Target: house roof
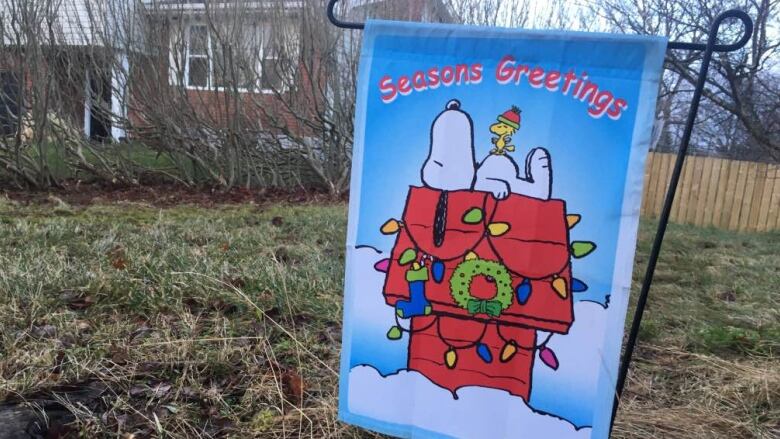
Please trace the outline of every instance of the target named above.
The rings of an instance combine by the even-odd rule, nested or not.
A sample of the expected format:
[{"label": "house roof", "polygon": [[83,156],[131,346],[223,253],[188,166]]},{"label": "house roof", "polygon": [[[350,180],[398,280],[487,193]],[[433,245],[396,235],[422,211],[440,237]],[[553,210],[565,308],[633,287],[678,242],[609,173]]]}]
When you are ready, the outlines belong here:
[{"label": "house roof", "polygon": [[409,20],[418,21],[453,22],[454,15],[446,3],[441,0],[343,0],[343,7],[347,9],[344,17],[353,20],[363,20],[368,17],[375,18]]},{"label": "house roof", "polygon": [[[362,18],[376,14],[388,19],[408,19],[430,21],[451,22],[453,15],[449,9],[442,0],[344,0],[338,4],[346,10],[345,17],[352,19]],[[301,9],[304,5],[304,0],[214,0],[209,2],[194,0],[141,0],[148,11],[153,13],[157,12],[162,13],[168,12],[195,13],[206,11],[208,5],[209,10],[229,9],[239,4],[249,9],[260,11],[282,6],[287,10]],[[400,12],[405,12],[405,16],[397,16]]]},{"label": "house roof", "polygon": [[148,11],[153,12],[157,11],[162,12],[170,11],[185,12],[196,12],[205,11],[208,3],[208,9],[215,10],[232,8],[238,5],[254,10],[261,10],[279,7],[280,5],[286,9],[299,9],[303,7],[303,1],[299,0],[270,0],[260,1],[234,0],[212,1],[211,2],[190,0],[141,0]]}]

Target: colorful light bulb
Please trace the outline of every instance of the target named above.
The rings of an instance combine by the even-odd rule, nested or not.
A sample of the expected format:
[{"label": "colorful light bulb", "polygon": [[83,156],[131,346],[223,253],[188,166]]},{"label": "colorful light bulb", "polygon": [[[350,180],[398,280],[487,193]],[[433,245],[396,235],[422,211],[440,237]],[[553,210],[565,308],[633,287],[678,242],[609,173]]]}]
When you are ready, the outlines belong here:
[{"label": "colorful light bulb", "polygon": [[433,262],[431,269],[433,280],[437,283],[441,283],[444,278],[445,271],[445,267],[443,261],[437,260]]},{"label": "colorful light bulb", "polygon": [[416,259],[416,252],[415,250],[411,248],[407,248],[407,249],[403,251],[398,260],[399,265],[404,265],[408,264],[412,262]]},{"label": "colorful light bulb", "polygon": [[479,357],[486,363],[492,363],[492,355],[489,348],[486,344],[482,343],[478,343],[476,346],[476,350]]},{"label": "colorful light bulb", "polygon": [[381,226],[380,231],[382,234],[389,235],[397,233],[400,229],[401,223],[395,219],[390,219]]},{"label": "colorful light bulb", "polygon": [[483,218],[483,214],[482,209],[476,207],[467,211],[464,215],[462,219],[464,223],[469,224],[477,224],[481,222]]},{"label": "colorful light bulb", "polygon": [[508,341],[504,346],[501,352],[500,359],[501,362],[507,362],[511,360],[517,352],[517,347],[514,341]]},{"label": "colorful light bulb", "polygon": [[596,249],[596,244],[592,242],[588,241],[575,241],[571,243],[571,247],[572,255],[576,258],[581,258],[586,256],[592,252]]},{"label": "colorful light bulb", "polygon": [[525,305],[530,297],[532,290],[532,286],[530,280],[526,278],[519,284],[517,286],[515,290],[518,303],[521,305]]},{"label": "colorful light bulb", "polygon": [[586,284],[582,281],[576,278],[571,279],[572,283],[571,288],[573,292],[577,293],[586,291],[588,289],[588,285]]},{"label": "colorful light bulb", "polygon": [[396,326],[392,326],[388,331],[387,334],[387,338],[391,340],[399,340],[402,336],[402,331],[400,327]]},{"label": "colorful light bulb", "polygon": [[510,228],[510,224],[503,222],[497,222],[493,223],[489,223],[487,227],[490,234],[492,236],[498,237],[508,232]]},{"label": "colorful light bulb", "polygon": [[568,214],[570,215],[566,215],[566,220],[568,228],[570,229],[577,225],[580,221],[581,219],[581,215],[577,214]]},{"label": "colorful light bulb", "polygon": [[555,277],[552,282],[552,287],[556,292],[562,299],[566,299],[568,295],[567,284],[564,278],[560,277]]},{"label": "colorful light bulb", "polygon": [[456,366],[457,362],[457,354],[455,350],[451,348],[445,353],[445,358],[444,356],[446,366],[450,369],[452,369]]},{"label": "colorful light bulb", "polygon": [[545,346],[543,346],[539,351],[539,356],[543,363],[552,369],[557,370],[559,366],[558,360],[553,350]]},{"label": "colorful light bulb", "polygon": [[377,271],[385,273],[389,270],[390,263],[390,259],[386,258],[381,260],[374,264],[374,269]]}]

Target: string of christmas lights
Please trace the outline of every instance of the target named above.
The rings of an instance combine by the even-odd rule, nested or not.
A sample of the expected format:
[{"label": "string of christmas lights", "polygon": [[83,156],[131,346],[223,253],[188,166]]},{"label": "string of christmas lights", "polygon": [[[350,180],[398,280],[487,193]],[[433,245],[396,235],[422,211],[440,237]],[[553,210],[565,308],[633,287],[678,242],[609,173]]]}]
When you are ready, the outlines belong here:
[{"label": "string of christmas lights", "polygon": [[[553,335],[549,332],[542,343],[531,346],[522,346],[514,339],[505,337],[501,331],[502,325],[494,321],[484,322],[480,336],[474,341],[459,345],[452,342],[442,335],[440,315],[430,315],[431,322],[421,328],[413,329],[411,323],[408,328],[404,327],[398,319],[410,319],[415,316],[431,314],[431,306],[425,297],[425,284],[428,280],[429,271],[434,282],[440,283],[444,280],[445,270],[444,262],[424,253],[421,257],[419,248],[405,248],[398,258],[399,265],[407,266],[406,277],[411,293],[410,300],[396,305],[395,324],[387,331],[387,338],[391,340],[400,340],[405,332],[411,334],[428,330],[435,324],[437,337],[447,347],[444,353],[444,363],[450,369],[455,369],[458,361],[458,351],[474,348],[478,357],[487,364],[493,362],[493,354],[487,344],[482,342],[489,325],[494,324],[499,337],[504,343],[498,357],[501,362],[510,362],[520,350],[538,354],[541,361],[553,370],[558,370],[559,362],[555,353],[548,345]],[[569,282],[558,272],[549,277],[550,286],[561,299],[567,299],[570,292],[576,293],[587,291],[588,285],[573,276]],[[514,289],[515,296],[519,305],[525,305],[533,294],[531,279],[512,272],[516,276],[523,279]],[[596,249],[595,243],[588,241],[572,241],[569,246],[571,256],[578,259],[587,256]],[[491,222],[486,225],[485,238],[502,236],[510,230],[511,224],[503,222]],[[380,227],[381,234],[389,235],[398,233],[404,225],[401,221],[391,218]],[[469,225],[481,222],[484,216],[482,209],[472,208],[464,214],[462,220]],[[577,214],[568,214],[565,219],[568,228],[572,229],[580,222],[581,216]],[[373,266],[378,271],[387,273],[390,267],[391,259],[382,259]],[[479,242],[463,256],[463,262],[474,261],[480,259],[474,249],[479,246]],[[414,314],[409,316],[408,310]],[[422,305],[423,313],[419,310]]]},{"label": "string of christmas lights", "polygon": [[555,371],[559,365],[555,352],[547,346],[553,334],[549,333],[543,342],[531,347],[521,346],[513,339],[505,337],[501,331],[502,325],[496,322],[484,322],[480,336],[474,341],[458,345],[454,344],[442,335],[440,316],[432,316],[430,323],[421,328],[413,329],[404,327],[399,320],[399,316],[395,316],[396,325],[392,326],[386,335],[389,340],[400,340],[405,332],[410,334],[425,331],[435,324],[437,336],[441,342],[447,346],[444,356],[445,365],[452,370],[456,367],[458,358],[457,351],[475,348],[477,355],[486,363],[493,362],[493,356],[488,345],[482,342],[489,325],[495,324],[498,335],[504,343],[498,359],[502,362],[509,362],[514,357],[518,350],[524,350],[530,352],[538,351],[543,363]]}]

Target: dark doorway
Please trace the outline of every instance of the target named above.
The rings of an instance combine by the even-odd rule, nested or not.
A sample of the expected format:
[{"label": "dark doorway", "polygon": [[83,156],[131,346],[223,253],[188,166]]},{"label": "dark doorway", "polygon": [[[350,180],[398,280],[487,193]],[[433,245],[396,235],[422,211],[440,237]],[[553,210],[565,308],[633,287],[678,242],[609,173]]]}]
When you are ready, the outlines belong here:
[{"label": "dark doorway", "polygon": [[0,74],[0,88],[2,93],[0,96],[0,134],[7,136],[15,134],[18,128],[20,112],[18,98],[19,100],[20,88],[19,81],[17,76],[14,72],[8,71],[2,71]]},{"label": "dark doorway", "polygon": [[111,85],[110,76],[102,72],[93,71],[89,73],[90,111],[90,127],[89,138],[95,141],[106,142],[111,140],[111,123],[110,119],[111,111]]}]

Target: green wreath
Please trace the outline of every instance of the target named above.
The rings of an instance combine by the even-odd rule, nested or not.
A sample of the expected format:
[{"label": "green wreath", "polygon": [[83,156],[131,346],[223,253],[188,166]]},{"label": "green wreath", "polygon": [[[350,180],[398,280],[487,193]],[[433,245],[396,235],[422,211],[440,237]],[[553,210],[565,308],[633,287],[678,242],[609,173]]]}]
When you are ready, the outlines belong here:
[{"label": "green wreath", "polygon": [[[480,313],[495,317],[500,316],[501,312],[509,307],[512,301],[512,292],[511,277],[506,267],[498,262],[480,259],[465,260],[457,266],[450,280],[451,294],[456,303],[472,315]],[[473,278],[480,275],[493,277],[496,287],[496,295],[490,299],[479,299],[473,296],[470,291],[470,286]]]}]

